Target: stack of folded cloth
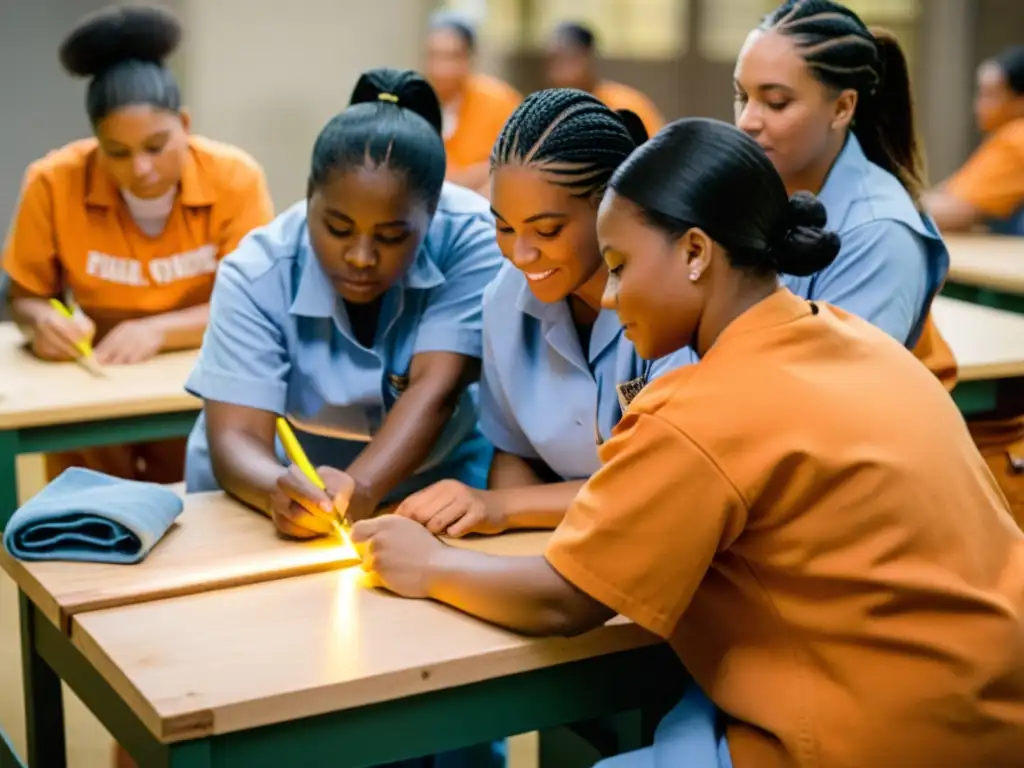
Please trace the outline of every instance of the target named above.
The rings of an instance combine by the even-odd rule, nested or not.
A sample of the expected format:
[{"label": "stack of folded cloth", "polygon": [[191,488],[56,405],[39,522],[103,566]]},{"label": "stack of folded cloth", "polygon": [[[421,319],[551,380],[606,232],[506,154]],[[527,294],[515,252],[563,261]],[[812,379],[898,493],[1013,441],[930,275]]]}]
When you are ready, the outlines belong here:
[{"label": "stack of folded cloth", "polygon": [[172,490],[160,485],[119,479],[86,469],[72,468],[65,471],[13,515],[4,532],[4,546],[11,555],[22,560],[63,560],[129,564],[140,562],[166,533],[183,508],[183,499]]}]

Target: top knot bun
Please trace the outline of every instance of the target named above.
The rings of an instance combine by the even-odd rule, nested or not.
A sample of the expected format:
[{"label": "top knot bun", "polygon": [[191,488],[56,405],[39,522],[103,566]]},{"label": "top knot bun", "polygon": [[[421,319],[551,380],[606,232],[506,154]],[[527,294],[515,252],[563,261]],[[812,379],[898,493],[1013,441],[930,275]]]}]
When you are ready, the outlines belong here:
[{"label": "top knot bun", "polygon": [[636,146],[638,147],[644,143],[650,138],[645,125],[640,117],[633,111],[626,109],[617,109],[616,113],[622,121]]},{"label": "top knot bun", "polygon": [[823,204],[813,195],[807,192],[796,192],[789,200],[781,235],[771,247],[771,255],[779,272],[796,276],[809,276],[827,267],[838,255],[840,248],[840,239],[834,232],[824,229],[827,222],[827,212]]},{"label": "top knot bun", "polygon": [[59,48],[59,57],[64,68],[72,75],[82,77],[96,77],[122,62],[139,61],[160,64],[178,47],[182,34],[181,25],[177,18],[167,10],[155,7],[134,6],[130,7],[109,7],[87,17],[77,24],[66,37]]}]

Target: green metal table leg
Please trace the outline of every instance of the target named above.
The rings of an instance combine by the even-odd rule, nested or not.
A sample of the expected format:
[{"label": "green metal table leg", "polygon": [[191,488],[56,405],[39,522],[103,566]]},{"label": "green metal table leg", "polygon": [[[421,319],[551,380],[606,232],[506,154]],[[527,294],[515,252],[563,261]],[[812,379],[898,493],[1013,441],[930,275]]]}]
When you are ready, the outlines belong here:
[{"label": "green metal table leg", "polygon": [[0,431],[0,533],[5,528],[8,521],[18,505],[18,497],[16,463],[19,452],[19,440],[17,431]]},{"label": "green metal table leg", "polygon": [[0,768],[25,768],[12,745],[4,733],[0,730]]},{"label": "green metal table leg", "polygon": [[30,600],[19,590],[23,678],[27,739],[28,767],[33,768],[66,768],[65,735],[61,683],[60,679],[50,666],[39,655],[36,645],[36,610]]}]

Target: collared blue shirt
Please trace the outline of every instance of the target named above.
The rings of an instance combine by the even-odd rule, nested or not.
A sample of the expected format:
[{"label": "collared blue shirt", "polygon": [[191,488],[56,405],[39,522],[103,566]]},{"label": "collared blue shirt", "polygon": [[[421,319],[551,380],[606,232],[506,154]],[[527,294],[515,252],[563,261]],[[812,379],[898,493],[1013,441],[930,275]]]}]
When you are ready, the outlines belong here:
[{"label": "collared blue shirt", "polygon": [[[407,384],[411,359],[420,352],[443,351],[481,357],[482,293],[502,262],[494,237],[494,224],[485,199],[469,190],[446,184],[427,235],[406,275],[384,295],[376,337],[371,348],[360,345],[351,330],[344,306],[318,262],[309,242],[305,202],[294,205],[268,225],[252,232],[220,266],[211,303],[210,321],[197,364],[185,387],[197,397],[287,415],[312,463],[345,469],[377,432]],[[492,451],[477,429],[476,387],[467,391],[423,466],[388,497],[399,498],[440,479],[453,477],[476,487],[485,487]],[[189,438],[185,479],[189,492],[217,488],[210,464],[203,416]]]},{"label": "collared blue shirt", "polygon": [[528,459],[539,459],[563,479],[586,479],[598,469],[597,441],[607,439],[623,414],[618,385],[652,379],[676,365],[675,356],[649,364],[638,356],[613,310],[601,310],[593,326],[586,355],[583,351],[567,301],[546,304],[533,295],[522,272],[507,263],[484,294],[483,370],[480,388],[480,424],[484,434],[498,449]]},{"label": "collared blue shirt", "polygon": [[827,210],[827,227],[840,235],[841,251],[829,267],[809,277],[783,276],[782,281],[791,291],[807,299],[827,302],[859,316],[880,328],[909,348],[917,343],[935,295],[941,288],[949,268],[949,254],[932,219],[918,211],[899,180],[866,157],[856,136],[851,133],[818,196]]}]

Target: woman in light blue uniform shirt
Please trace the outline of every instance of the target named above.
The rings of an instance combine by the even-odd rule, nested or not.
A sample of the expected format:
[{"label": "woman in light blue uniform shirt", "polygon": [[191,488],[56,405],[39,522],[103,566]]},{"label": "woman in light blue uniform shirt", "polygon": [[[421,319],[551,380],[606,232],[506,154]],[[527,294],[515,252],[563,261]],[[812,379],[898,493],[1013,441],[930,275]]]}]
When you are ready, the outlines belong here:
[{"label": "woman in light blue uniform shirt", "polygon": [[[270,515],[282,534],[306,538],[327,532],[333,520],[332,505],[355,521],[372,514],[381,503],[395,500],[442,478],[453,478],[472,487],[484,487],[493,450],[479,432],[471,383],[479,376],[482,292],[501,264],[486,200],[469,190],[444,184],[445,156],[440,132],[441,114],[436,97],[426,82],[413,72],[374,69],[361,77],[348,108],[328,122],[314,145],[308,198],[244,240],[221,265],[212,301],[210,325],[187,389],[204,400],[204,411],[189,440],[186,477],[189,492],[221,487],[247,504]],[[295,467],[285,471],[283,451],[275,443],[275,418],[285,414],[327,486],[326,493],[313,486]]]},{"label": "woman in light blue uniform shirt", "polygon": [[886,32],[873,33],[853,11],[830,0],[790,0],[768,15],[748,38],[740,54],[734,73],[737,125],[765,149],[791,194],[802,189],[815,193],[827,208],[828,228],[840,234],[843,249],[833,264],[813,277],[784,279],[789,289],[805,298],[829,302],[865,318],[911,349],[936,331],[927,322],[932,300],[943,284],[949,265],[949,255],[932,220],[919,209],[924,173],[914,130],[913,106],[906,60],[896,40]]},{"label": "woman in light blue uniform shirt", "polygon": [[508,262],[484,294],[484,343],[480,411],[480,428],[497,449],[487,491],[446,480],[407,499],[396,511],[426,525],[432,532],[459,536],[468,533],[494,533],[511,528],[555,527],[582,484],[599,466],[596,444],[609,436],[629,401],[647,380],[674,364],[670,358],[651,366],[638,356],[614,312],[599,307],[608,275],[596,238],[596,213],[604,188],[615,169],[646,137],[642,122],[633,113],[616,113],[587,93],[571,89],[552,89],[531,94],[509,119],[492,154],[492,209],[497,221],[497,241]]}]

